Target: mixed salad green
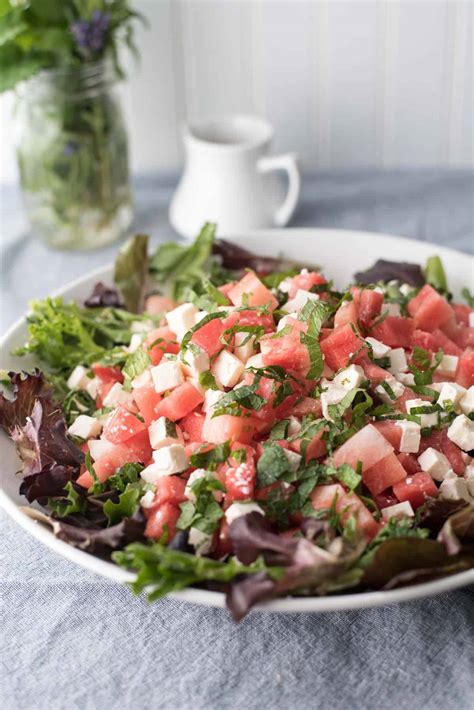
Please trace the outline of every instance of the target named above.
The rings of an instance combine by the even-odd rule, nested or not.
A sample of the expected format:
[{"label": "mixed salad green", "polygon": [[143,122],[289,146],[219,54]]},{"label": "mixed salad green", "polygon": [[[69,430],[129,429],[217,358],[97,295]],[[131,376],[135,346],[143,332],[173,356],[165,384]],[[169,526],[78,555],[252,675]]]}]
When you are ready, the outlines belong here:
[{"label": "mixed salad green", "polygon": [[147,235],[137,235],[124,246],[116,260],[113,285],[97,284],[84,305],[53,297],[33,303],[28,318],[28,339],[17,355],[33,354],[40,370],[4,374],[0,408],[0,424],[15,443],[24,467],[20,493],[46,510],[41,517],[61,540],[137,572],[134,592],[146,590],[151,600],[192,585],[225,592],[233,617],[240,620],[256,602],[282,595],[318,595],[391,588],[422,582],[474,567],[474,313],[472,296],[465,290],[467,305],[454,303],[440,258],[432,257],[423,269],[413,264],[379,261],[341,292],[314,267],[278,258],[259,257],[215,236],[215,226],[207,223],[192,245],[163,244],[150,256]]}]

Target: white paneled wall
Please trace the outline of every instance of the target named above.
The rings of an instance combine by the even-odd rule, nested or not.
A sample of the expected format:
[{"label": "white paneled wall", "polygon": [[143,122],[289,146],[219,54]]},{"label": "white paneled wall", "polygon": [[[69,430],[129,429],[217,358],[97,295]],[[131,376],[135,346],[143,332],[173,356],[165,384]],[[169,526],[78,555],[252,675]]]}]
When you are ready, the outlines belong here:
[{"label": "white paneled wall", "polygon": [[[276,125],[276,149],[296,149],[305,168],[341,168],[353,166],[388,166],[473,165],[473,0],[136,0],[135,4],[147,17],[151,27],[137,31],[142,58],[138,67],[128,60],[130,79],[121,89],[130,131],[133,169],[138,172],[175,168],[181,163],[179,125],[186,120],[235,111],[263,113]],[[12,144],[11,96],[0,100],[1,154],[0,180],[11,181],[16,177]]]}]

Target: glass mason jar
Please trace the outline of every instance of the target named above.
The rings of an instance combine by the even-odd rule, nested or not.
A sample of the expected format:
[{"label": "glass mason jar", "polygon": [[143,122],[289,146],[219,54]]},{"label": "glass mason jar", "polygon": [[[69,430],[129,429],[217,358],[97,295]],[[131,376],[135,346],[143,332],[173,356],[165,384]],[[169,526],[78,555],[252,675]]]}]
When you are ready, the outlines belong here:
[{"label": "glass mason jar", "polygon": [[132,220],[132,207],[129,183],[127,139],[120,106],[115,90],[116,78],[111,62],[96,62],[72,69],[53,69],[41,72],[20,87],[16,106],[17,152],[21,183],[24,193],[27,212],[33,228],[49,245],[60,248],[83,249],[95,248],[116,240],[127,230]]}]

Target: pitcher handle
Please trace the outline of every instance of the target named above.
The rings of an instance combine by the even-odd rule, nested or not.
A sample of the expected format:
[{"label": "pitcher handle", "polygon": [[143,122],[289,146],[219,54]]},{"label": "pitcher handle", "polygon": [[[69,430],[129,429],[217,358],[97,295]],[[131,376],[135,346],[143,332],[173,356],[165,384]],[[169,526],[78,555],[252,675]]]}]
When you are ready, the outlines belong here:
[{"label": "pitcher handle", "polygon": [[288,153],[278,156],[271,156],[262,158],[258,161],[257,166],[258,171],[262,173],[266,173],[278,170],[283,170],[287,173],[289,182],[287,194],[282,204],[278,207],[273,216],[274,225],[282,227],[286,225],[289,221],[293,214],[297,205],[301,188],[301,177],[297,163],[296,153]]}]

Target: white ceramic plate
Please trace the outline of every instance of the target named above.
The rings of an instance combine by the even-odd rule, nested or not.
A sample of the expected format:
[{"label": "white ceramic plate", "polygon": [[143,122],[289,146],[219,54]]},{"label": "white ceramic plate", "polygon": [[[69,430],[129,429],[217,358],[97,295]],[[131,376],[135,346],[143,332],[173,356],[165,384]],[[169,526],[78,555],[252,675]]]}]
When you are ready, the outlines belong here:
[{"label": "white ceramic plate", "polygon": [[[344,287],[357,271],[368,267],[378,258],[424,263],[429,256],[439,253],[445,266],[452,291],[457,297],[464,286],[472,287],[474,275],[474,259],[468,255],[434,245],[381,234],[336,230],[314,229],[289,229],[257,232],[233,237],[234,242],[257,253],[268,255],[280,254],[309,265],[321,265],[328,277],[333,278],[337,287]],[[37,539],[64,557],[91,571],[118,582],[130,581],[134,576],[115,565],[98,559],[59,540],[46,528],[29,518],[20,508],[26,502],[18,495],[19,479],[13,474],[19,467],[14,448],[8,438],[2,435],[0,439],[0,455],[2,463],[3,490],[0,494],[0,504],[20,525]],[[391,591],[320,597],[279,599],[261,606],[266,609],[281,612],[317,612],[368,607],[409,600],[439,593],[474,582],[474,570],[469,570],[440,580]],[[33,366],[33,361],[8,355],[13,349],[25,342],[26,326],[24,317],[12,327],[1,342],[3,356],[1,366],[13,370]],[[112,268],[108,266],[94,271],[64,287],[55,294],[81,301],[89,294],[94,284],[99,280],[111,283]],[[194,588],[170,595],[183,600],[218,607],[224,606],[224,594]]]}]

